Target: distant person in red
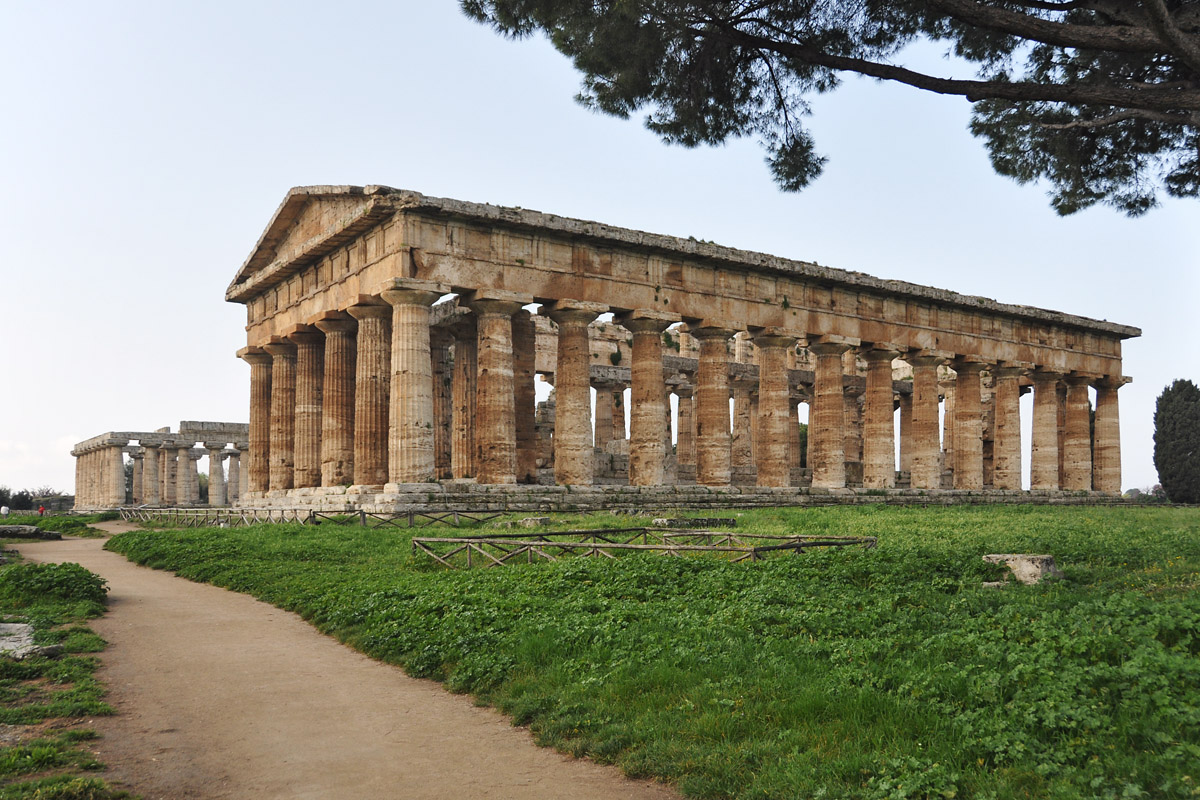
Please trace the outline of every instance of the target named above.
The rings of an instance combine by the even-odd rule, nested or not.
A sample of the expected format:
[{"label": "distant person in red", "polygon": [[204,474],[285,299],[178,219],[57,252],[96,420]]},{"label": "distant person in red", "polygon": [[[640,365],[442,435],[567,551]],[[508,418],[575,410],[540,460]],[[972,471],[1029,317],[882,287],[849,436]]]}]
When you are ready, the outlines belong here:
[{"label": "distant person in red", "polygon": [[38,512],[39,516],[44,516],[45,510],[45,509],[44,505],[39,505]]}]

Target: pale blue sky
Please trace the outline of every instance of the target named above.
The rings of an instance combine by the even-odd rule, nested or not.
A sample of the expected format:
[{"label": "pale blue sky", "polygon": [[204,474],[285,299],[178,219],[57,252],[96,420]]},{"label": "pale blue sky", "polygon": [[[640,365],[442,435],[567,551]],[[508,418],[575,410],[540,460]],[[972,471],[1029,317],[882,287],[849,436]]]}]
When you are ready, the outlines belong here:
[{"label": "pale blue sky", "polygon": [[1052,213],[1040,187],[1021,187],[992,173],[981,145],[967,133],[968,103],[857,79],[816,102],[809,123],[830,164],[813,188],[794,196],[776,190],[753,141],[694,151],[663,145],[638,122],[597,116],[572,102],[579,80],[567,61],[541,40],[513,43],[462,17],[455,0],[327,3],[212,2],[181,8],[150,2],[4,2],[0,2],[0,277],[6,388],[0,395],[0,485],[72,487],[72,443],[108,430],[151,429],[188,419],[245,420],[248,412],[248,367],[233,355],[244,342],[244,308],[223,302],[224,290],[291,185],[381,183],[439,196],[530,208],[819,262],[826,265],[1139,326],[1145,335],[1125,344],[1125,370],[1136,381],[1121,392],[1125,487],[1152,485],[1152,418],[1155,396],[1175,377],[1200,381],[1200,204],[1174,201],[1136,221],[1099,208],[1063,220]]}]

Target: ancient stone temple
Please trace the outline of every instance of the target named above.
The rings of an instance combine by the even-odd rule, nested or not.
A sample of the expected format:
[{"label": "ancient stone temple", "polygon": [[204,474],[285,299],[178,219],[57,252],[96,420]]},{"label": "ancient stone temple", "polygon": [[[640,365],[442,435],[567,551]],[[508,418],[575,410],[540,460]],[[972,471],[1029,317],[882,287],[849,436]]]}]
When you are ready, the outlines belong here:
[{"label": "ancient stone temple", "polygon": [[[234,504],[245,491],[245,471],[241,469],[241,459],[248,449],[248,424],[183,420],[175,433],[168,426],[151,432],[124,431],[104,433],[79,443],[70,451],[76,459],[75,510],[110,509],[129,505],[174,507],[202,505],[220,507]],[[207,457],[208,500],[201,504],[198,462]],[[132,463],[132,482],[126,479],[126,456]]]},{"label": "ancient stone temple", "polygon": [[[1121,341],[1141,334],[1136,328],[749,252],[523,210],[442,199],[384,187],[319,186],[291,189],[225,295],[247,307],[247,346],[238,353],[250,366],[251,394],[247,486],[239,504],[394,507],[408,503],[484,502],[500,507],[603,506],[606,498],[668,486],[681,499],[732,494],[778,503],[798,495],[864,491],[1019,492],[1027,453],[1035,492],[1120,493],[1118,390],[1122,386]],[[1032,389],[1032,442],[1021,442],[1019,396]],[[808,407],[807,446],[801,446],[800,407]],[[554,387],[549,399],[538,403],[538,379]]]}]

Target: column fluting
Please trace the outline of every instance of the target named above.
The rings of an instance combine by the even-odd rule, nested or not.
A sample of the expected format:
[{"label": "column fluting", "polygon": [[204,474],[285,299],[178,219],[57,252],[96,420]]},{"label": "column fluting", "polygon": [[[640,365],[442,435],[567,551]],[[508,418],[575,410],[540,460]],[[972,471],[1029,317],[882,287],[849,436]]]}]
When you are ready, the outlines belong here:
[{"label": "column fluting", "polygon": [[292,489],[294,484],[296,417],[296,346],[286,340],[280,339],[268,343],[262,348],[272,357],[269,476],[269,486],[272,491]]},{"label": "column fluting", "polygon": [[731,453],[729,371],[728,343],[734,332],[726,327],[703,326],[690,329],[689,334],[700,342],[695,394],[696,408],[696,441],[697,483],[712,486],[726,486],[730,485]]},{"label": "column fluting", "polygon": [[923,489],[937,489],[941,487],[941,452],[939,410],[938,367],[946,361],[949,354],[934,353],[929,351],[917,351],[905,357],[913,370],[912,431],[912,450],[911,487]]},{"label": "column fluting", "polygon": [[451,458],[452,476],[456,479],[471,478],[477,475],[478,449],[475,444],[476,430],[476,402],[478,375],[478,340],[477,321],[474,314],[465,314],[451,328],[455,339],[452,384],[452,411]]},{"label": "column fluting", "polygon": [[518,483],[526,484],[535,483],[537,478],[537,440],[535,426],[536,404],[536,330],[533,318],[528,310],[521,309],[512,316],[513,333],[514,417],[517,465],[516,470]]},{"label": "column fluting", "polygon": [[1062,372],[1039,368],[1033,371],[1034,395],[1031,455],[1031,490],[1056,490],[1060,489],[1059,476],[1059,428],[1057,386],[1063,376]]},{"label": "column fluting", "polygon": [[662,332],[676,319],[655,312],[636,311],[619,317],[617,321],[633,334],[631,374],[631,407],[629,457],[629,485],[648,486],[662,485],[670,426],[666,420],[670,412],[663,372]]},{"label": "column fluting", "polygon": [[994,391],[995,426],[993,452],[993,487],[1001,490],[1016,491],[1022,489],[1022,438],[1020,420],[1020,380],[1026,373],[1025,366],[1003,361],[994,371],[995,384]]},{"label": "column fluting", "polygon": [[143,443],[144,452],[143,459],[143,497],[142,501],[145,505],[154,506],[158,505],[161,501],[160,487],[161,483],[159,457],[159,446],[155,443]]},{"label": "column fluting", "polygon": [[436,482],[433,421],[434,417],[433,384],[430,333],[430,308],[443,293],[421,285],[408,288],[394,288],[384,291],[382,296],[392,307],[391,342],[389,436],[389,480],[393,483],[429,483]]},{"label": "column fluting", "polygon": [[757,444],[756,453],[757,485],[767,487],[787,487],[790,483],[790,470],[789,453],[791,440],[789,427],[790,393],[787,365],[787,351],[796,344],[796,336],[775,331],[768,330],[755,335],[754,339],[759,369]]},{"label": "column fluting", "polygon": [[816,357],[813,397],[808,435],[811,446],[810,450],[813,488],[844,488],[846,484],[845,473],[845,425],[843,356],[852,346],[851,342],[835,337],[822,337],[821,341],[810,341],[809,350]]},{"label": "column fluting", "polygon": [[[250,385],[249,438],[251,449],[246,470],[248,474],[248,491],[253,492],[266,492],[269,488],[269,462],[271,429],[272,357],[260,348],[245,348],[238,353],[251,367]],[[164,491],[163,501],[170,504]],[[168,482],[164,475],[164,483]]]},{"label": "column fluting", "polygon": [[1094,490],[1114,495],[1121,494],[1121,464],[1118,391],[1128,379],[1117,376],[1106,376],[1095,383],[1097,394],[1095,414],[1093,484]]},{"label": "column fluting", "polygon": [[888,489],[895,487],[895,434],[892,371],[892,362],[899,352],[899,347],[876,344],[862,353],[867,363],[866,385],[863,403],[864,424],[863,451],[863,484],[865,488]]},{"label": "column fluting", "polygon": [[[513,362],[513,315],[521,309],[521,302],[493,299],[473,299],[469,305],[476,314],[478,375],[476,390],[475,437],[478,459],[477,482],[483,484],[515,484],[517,467]],[[560,393],[559,415],[562,410]]]},{"label": "column fluting", "polygon": [[1063,489],[1070,491],[1090,491],[1092,487],[1092,454],[1091,409],[1088,388],[1100,376],[1074,373],[1066,377],[1067,390],[1063,466]]},{"label": "column fluting", "polygon": [[[558,485],[591,485],[593,481],[594,453],[592,443],[589,324],[607,308],[591,303],[558,302],[545,312],[558,326],[558,340],[555,377],[556,414],[553,440],[555,481]],[[661,425],[661,399],[656,408]]]},{"label": "column fluting", "polygon": [[321,485],[321,444],[323,420],[324,346],[324,336],[316,329],[310,326],[304,326],[288,334],[287,338],[296,348],[296,377],[293,488],[317,487]]},{"label": "column fluting", "polygon": [[363,305],[350,306],[346,311],[358,321],[356,345],[354,446],[354,484],[368,486],[381,486],[388,481],[389,402],[391,379],[391,307],[386,305]]},{"label": "column fluting", "polygon": [[357,357],[356,332],[357,324],[354,319],[347,316],[332,316],[315,322],[315,327],[324,334],[320,448],[321,485],[326,487],[352,484],[354,480],[355,410],[356,365]]},{"label": "column fluting", "polygon": [[205,443],[209,460],[208,479],[208,506],[213,507],[223,507],[228,505],[226,483],[223,464],[225,442],[218,443]]},{"label": "column fluting", "polygon": [[961,357],[955,361],[954,366],[957,376],[955,380],[954,441],[954,488],[964,490],[981,490],[983,486],[983,461],[981,375],[987,364],[981,360],[970,357]]}]

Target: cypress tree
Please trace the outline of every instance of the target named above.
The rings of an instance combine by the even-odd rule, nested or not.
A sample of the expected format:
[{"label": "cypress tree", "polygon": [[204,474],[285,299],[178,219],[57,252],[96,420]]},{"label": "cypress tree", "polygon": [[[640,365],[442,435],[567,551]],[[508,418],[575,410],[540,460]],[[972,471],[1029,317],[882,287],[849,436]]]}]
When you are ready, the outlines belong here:
[{"label": "cypress tree", "polygon": [[1170,501],[1177,503],[1200,503],[1200,389],[1190,381],[1181,379],[1175,381],[1161,393],[1156,402],[1154,443],[1154,462],[1159,475],[1159,481]]}]

